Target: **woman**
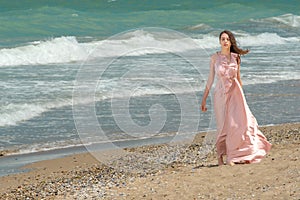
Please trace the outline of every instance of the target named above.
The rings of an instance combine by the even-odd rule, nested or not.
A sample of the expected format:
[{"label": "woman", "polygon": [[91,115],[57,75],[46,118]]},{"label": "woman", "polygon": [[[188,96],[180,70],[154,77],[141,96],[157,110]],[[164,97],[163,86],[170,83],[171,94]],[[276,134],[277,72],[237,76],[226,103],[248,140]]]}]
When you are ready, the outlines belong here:
[{"label": "woman", "polygon": [[237,45],[234,35],[229,30],[225,30],[219,34],[219,40],[221,47],[221,51],[211,56],[210,67],[210,72],[205,90],[203,96],[201,107],[202,112],[207,111],[206,100],[213,83],[215,74],[216,74],[218,80],[217,81],[214,92],[214,108],[217,125],[217,135],[216,146],[218,158],[218,165],[224,165],[223,157],[226,155],[226,164],[233,165],[236,163],[257,163],[264,157],[271,148],[271,144],[267,141],[265,136],[259,131],[256,119],[252,114],[248,106],[242,90],[242,83],[240,77],[240,56],[248,53],[250,51],[241,49]]}]

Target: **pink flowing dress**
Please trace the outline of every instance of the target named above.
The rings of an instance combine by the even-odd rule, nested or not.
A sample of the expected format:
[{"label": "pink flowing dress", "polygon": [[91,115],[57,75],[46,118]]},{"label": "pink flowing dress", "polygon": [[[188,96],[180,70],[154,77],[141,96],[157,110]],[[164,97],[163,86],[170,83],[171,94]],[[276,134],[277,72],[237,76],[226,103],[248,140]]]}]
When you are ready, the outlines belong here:
[{"label": "pink flowing dress", "polygon": [[248,106],[241,86],[237,79],[238,66],[237,61],[237,54],[231,52],[231,57],[229,61],[226,56],[218,52],[212,56],[210,64],[210,73],[207,84],[208,89],[211,89],[216,73],[217,81],[214,91],[214,108],[217,125],[217,134],[216,145],[217,153],[219,157],[226,155],[226,159],[227,163],[232,162],[240,162],[255,163],[260,162],[263,157],[270,151],[271,145],[263,134],[258,128],[258,125],[256,119],[251,112]]}]

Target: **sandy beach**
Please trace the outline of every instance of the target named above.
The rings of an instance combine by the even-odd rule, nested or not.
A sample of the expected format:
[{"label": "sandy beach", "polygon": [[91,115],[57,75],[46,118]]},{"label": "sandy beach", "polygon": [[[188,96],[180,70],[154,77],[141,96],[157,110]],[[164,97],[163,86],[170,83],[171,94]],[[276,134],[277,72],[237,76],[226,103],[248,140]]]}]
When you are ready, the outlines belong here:
[{"label": "sandy beach", "polygon": [[1,186],[0,191],[1,199],[300,199],[300,169],[299,165],[300,157],[300,123],[259,127],[272,144],[272,150],[261,163],[218,167],[214,150],[204,156],[199,152],[205,134],[198,134],[192,143],[171,145],[165,144],[148,146],[126,149],[131,154],[122,157],[114,156],[114,152],[109,152],[111,161],[106,162],[107,166],[101,163],[89,153],[76,154],[58,159],[37,162],[23,167],[32,171],[0,177]]},{"label": "sandy beach", "polygon": [[[245,199],[284,199],[300,200],[300,117],[299,113],[300,92],[300,1],[201,1],[197,0],[129,1],[114,0],[96,1],[27,0],[23,1],[1,1],[0,63],[0,200],[7,200],[116,199],[156,200],[224,199],[228,200]],[[218,127],[218,105],[225,103],[223,98],[214,98],[214,94],[221,88],[238,94],[239,98],[231,98],[226,103],[237,101],[243,104],[234,104],[225,112],[237,114],[238,119],[226,132],[233,133],[235,128],[244,128],[236,122],[244,121],[241,113],[246,103],[258,123],[260,129],[273,146],[261,163],[218,166],[215,145],[216,134],[212,131]],[[228,51],[229,45],[221,42],[230,39],[231,51],[241,55],[240,67],[236,69],[236,56]],[[206,100],[207,112],[202,112],[202,99],[207,93],[208,83],[213,83]],[[232,32],[236,41],[230,36],[222,39],[219,34],[225,30]],[[239,77],[243,80],[239,87],[230,87],[236,84],[232,80]],[[218,51],[221,58],[217,59],[211,59]],[[227,138],[228,144],[238,138]],[[249,50],[247,55],[237,49]],[[216,77],[211,81],[213,70]],[[251,116],[252,125],[255,119]]]}]

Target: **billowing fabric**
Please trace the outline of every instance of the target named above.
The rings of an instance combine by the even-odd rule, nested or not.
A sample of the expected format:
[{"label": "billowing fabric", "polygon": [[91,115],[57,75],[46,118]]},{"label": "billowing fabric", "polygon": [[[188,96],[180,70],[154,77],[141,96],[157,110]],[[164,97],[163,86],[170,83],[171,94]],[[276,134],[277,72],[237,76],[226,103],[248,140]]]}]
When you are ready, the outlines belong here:
[{"label": "billowing fabric", "polygon": [[227,155],[227,163],[232,162],[238,162],[256,163],[260,161],[267,153],[271,149],[271,145],[263,134],[258,128],[257,122],[250,110],[248,106],[241,86],[237,79],[238,66],[237,61],[237,54],[233,53],[232,52],[229,61],[226,56],[218,52],[211,57],[210,72],[209,78],[206,86],[210,89],[214,80],[214,76],[216,75],[217,81],[214,92],[214,108],[217,125],[217,136],[216,145],[218,156]]}]

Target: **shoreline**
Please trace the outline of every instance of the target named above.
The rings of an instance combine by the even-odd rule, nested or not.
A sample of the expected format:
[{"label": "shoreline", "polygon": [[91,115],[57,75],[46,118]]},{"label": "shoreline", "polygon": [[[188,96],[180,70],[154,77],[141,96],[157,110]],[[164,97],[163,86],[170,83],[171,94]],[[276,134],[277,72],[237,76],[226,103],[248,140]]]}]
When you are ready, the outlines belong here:
[{"label": "shoreline", "polygon": [[[78,152],[79,151],[79,153],[84,153],[85,150],[79,150],[81,149],[87,149],[84,147],[89,146],[104,145],[104,147],[98,149],[105,149],[105,145],[109,143],[111,143],[111,141],[102,141],[104,142],[100,142],[86,145],[82,144],[83,143],[79,144],[70,145],[66,147],[56,147],[45,149],[38,151],[32,151],[20,152],[19,150],[9,149],[0,150],[0,161],[2,158],[11,157],[15,157],[31,155],[55,154],[57,153],[67,151],[65,152],[70,152],[74,151],[74,153]],[[139,144],[138,144],[131,147],[142,146],[144,145],[142,141],[146,141],[149,140],[151,141],[172,137],[176,134],[174,133],[170,133],[162,136],[157,137],[145,138],[140,138],[136,140],[128,139],[112,141],[114,143],[126,143],[135,142],[139,143],[140,140],[141,142],[140,146]],[[275,126],[279,126],[287,124],[296,124],[300,123],[300,122],[287,122],[289,123],[271,124],[263,125],[259,125],[259,128],[270,127]],[[200,134],[204,134],[208,132],[206,131],[202,131],[197,133],[194,135]],[[159,144],[164,143],[159,141],[158,141]],[[72,155],[72,153],[71,153],[66,155]],[[60,153],[64,155],[66,153]],[[210,131],[214,131],[216,130],[212,130]]]},{"label": "shoreline", "polygon": [[[174,138],[175,133],[171,133],[160,136],[148,138],[139,138],[135,140],[129,139],[115,141],[111,142],[107,141],[107,142],[94,143],[89,145],[85,145],[81,144],[80,145],[70,146],[66,148],[62,148],[52,149],[43,151],[20,153],[6,154],[2,153],[0,157],[0,177],[5,176],[12,174],[22,173],[24,171],[22,168],[33,163],[62,158],[69,156],[86,153],[93,152],[112,151],[121,148],[136,148],[144,146],[148,146],[159,145],[167,143]],[[205,134],[205,132],[201,132],[197,134],[201,134]],[[8,172],[4,170],[9,169]],[[182,135],[183,138],[186,135]],[[196,134],[193,134],[194,137]]]},{"label": "shoreline", "polygon": [[[216,167],[217,162],[214,150],[204,155],[198,154],[204,139],[203,134],[197,134],[192,143],[186,146],[183,144],[173,146],[166,144],[149,145],[127,148],[124,150],[133,154],[117,156],[116,151],[108,151],[109,158],[107,162],[108,166],[101,163],[92,155],[88,152],[69,155],[54,159],[50,159],[31,163],[21,168],[24,172],[0,177],[1,186],[0,193],[3,199],[12,199],[25,196],[33,198],[60,199],[60,198],[73,199],[79,196],[98,197],[111,199],[111,197],[118,197],[127,199],[141,198],[145,195],[146,200],[151,197],[164,199],[162,192],[159,188],[156,188],[156,193],[141,187],[140,182],[153,188],[157,185],[169,187],[170,185],[154,183],[153,179],[166,179],[166,182],[170,182],[169,178],[171,177],[175,179],[181,177],[192,182],[198,181],[192,178],[191,174],[199,176],[205,181],[200,172],[205,172],[207,177],[215,181],[215,185],[219,181],[220,171],[230,173],[231,168],[227,166],[221,167]],[[269,126],[260,126],[259,128],[273,145],[270,153],[260,164],[240,165],[232,167],[235,172],[250,170],[253,175],[258,167],[266,177],[259,177],[264,181],[270,180],[276,174],[279,183],[286,184],[281,188],[286,190],[287,186],[292,187],[288,190],[292,198],[296,197],[300,198],[300,179],[300,169],[296,163],[300,160],[299,156],[300,132],[300,122]],[[172,199],[171,188],[163,192],[167,194],[166,199]],[[209,194],[213,196],[218,193],[203,191],[204,196]],[[191,197],[197,197],[197,194],[191,190]],[[268,183],[268,191],[275,188]],[[179,185],[183,180],[172,181]],[[259,182],[258,177],[252,177],[254,181]],[[288,169],[289,175],[283,174],[288,172],[284,169]],[[240,176],[246,176],[247,173]],[[235,180],[238,182],[243,180]],[[140,188],[137,190],[132,188]]]}]

